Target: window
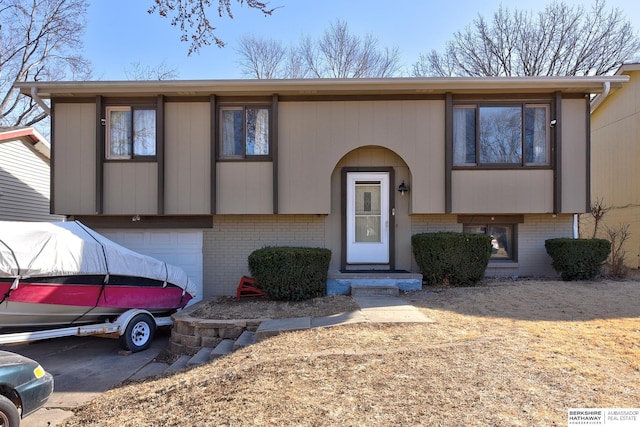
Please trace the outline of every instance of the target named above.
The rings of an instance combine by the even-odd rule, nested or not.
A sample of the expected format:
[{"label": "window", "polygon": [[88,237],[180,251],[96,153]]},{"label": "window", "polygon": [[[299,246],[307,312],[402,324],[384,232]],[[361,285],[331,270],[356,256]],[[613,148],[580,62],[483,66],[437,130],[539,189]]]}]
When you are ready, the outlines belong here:
[{"label": "window", "polygon": [[549,104],[502,104],[500,105],[458,105],[453,108],[453,148],[454,166],[487,166],[498,165],[510,167],[537,166],[546,166],[550,164],[550,147]]},{"label": "window", "polygon": [[491,260],[516,260],[515,253],[515,224],[464,224],[463,231],[466,233],[483,234],[492,236],[492,251]]},{"label": "window", "polygon": [[219,121],[220,137],[219,141],[220,153],[220,158],[225,159],[240,159],[264,157],[269,156],[270,152],[269,107],[253,106],[237,106],[232,107],[220,107]]},{"label": "window", "polygon": [[154,157],[156,154],[156,110],[148,108],[125,106],[112,106],[106,108],[106,159],[124,159],[145,158]]}]

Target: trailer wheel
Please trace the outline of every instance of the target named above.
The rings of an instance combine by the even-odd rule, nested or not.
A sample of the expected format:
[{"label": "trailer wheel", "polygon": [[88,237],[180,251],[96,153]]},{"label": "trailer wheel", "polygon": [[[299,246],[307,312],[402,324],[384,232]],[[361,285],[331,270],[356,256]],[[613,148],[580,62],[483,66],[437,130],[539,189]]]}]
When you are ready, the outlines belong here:
[{"label": "trailer wheel", "polygon": [[20,420],[20,415],[17,408],[12,401],[4,396],[0,395],[0,426],[5,427],[10,427],[19,426]]},{"label": "trailer wheel", "polygon": [[146,350],[150,345],[155,333],[156,327],[154,319],[148,314],[141,313],[133,317],[128,323],[124,334],[120,336],[121,345],[127,350],[134,352]]}]

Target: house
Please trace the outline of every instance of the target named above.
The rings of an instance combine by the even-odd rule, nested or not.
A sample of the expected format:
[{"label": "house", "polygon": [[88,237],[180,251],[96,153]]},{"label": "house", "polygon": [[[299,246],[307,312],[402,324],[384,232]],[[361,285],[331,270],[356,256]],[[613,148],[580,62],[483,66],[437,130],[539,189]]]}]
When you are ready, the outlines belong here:
[{"label": "house", "polygon": [[[604,226],[614,229],[629,224],[630,237],[624,247],[626,253],[625,264],[629,267],[637,269],[640,265],[640,84],[640,63],[621,65],[615,76],[625,76],[630,80],[622,87],[613,86],[593,99],[591,110],[591,138],[592,142],[591,189],[592,200],[600,200],[609,210],[602,219]],[[583,234],[590,236],[593,231],[591,224]],[[606,237],[603,227],[599,227],[599,237]]]},{"label": "house", "polygon": [[392,277],[397,271],[419,273],[411,252],[412,234],[436,231],[466,231],[494,235],[494,252],[486,274],[493,276],[526,276],[555,275],[543,244],[546,238],[573,236],[575,214],[586,212],[590,204],[589,95],[626,83],[626,76],[600,77],[438,78],[279,80],[68,82],[19,83],[22,94],[52,101],[53,212],[83,221],[131,249],[164,251],[176,257],[177,263],[202,280],[204,296],[233,295],[241,277],[248,274],[247,256],[258,247],[281,245],[325,247],[331,249],[330,281],[370,274]]},{"label": "house", "polygon": [[63,216],[50,215],[50,151],[46,140],[35,128],[25,127],[14,127],[12,128],[0,128],[0,220],[11,221],[61,221]]}]

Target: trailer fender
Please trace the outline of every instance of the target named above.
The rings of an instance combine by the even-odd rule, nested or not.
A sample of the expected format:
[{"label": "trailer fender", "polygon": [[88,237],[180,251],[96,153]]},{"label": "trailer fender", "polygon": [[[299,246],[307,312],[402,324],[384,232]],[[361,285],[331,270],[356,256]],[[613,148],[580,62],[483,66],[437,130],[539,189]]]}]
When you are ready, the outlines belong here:
[{"label": "trailer fender", "polygon": [[154,316],[148,311],[143,309],[129,309],[120,315],[114,322],[118,327],[118,332],[120,336],[124,334],[129,323],[136,315],[141,314],[146,314],[155,320]]}]

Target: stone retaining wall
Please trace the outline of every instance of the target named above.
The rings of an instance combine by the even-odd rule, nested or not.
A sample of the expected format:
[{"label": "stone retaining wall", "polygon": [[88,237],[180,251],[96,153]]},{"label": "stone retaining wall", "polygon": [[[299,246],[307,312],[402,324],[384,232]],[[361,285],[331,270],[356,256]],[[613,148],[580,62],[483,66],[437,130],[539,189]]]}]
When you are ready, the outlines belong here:
[{"label": "stone retaining wall", "polygon": [[201,348],[206,347],[213,348],[224,339],[236,339],[246,330],[255,332],[264,319],[237,319],[229,320],[193,318],[190,314],[198,308],[198,303],[188,308],[172,315],[173,322],[173,326],[169,343],[169,349],[172,354],[177,355],[195,355]]}]

